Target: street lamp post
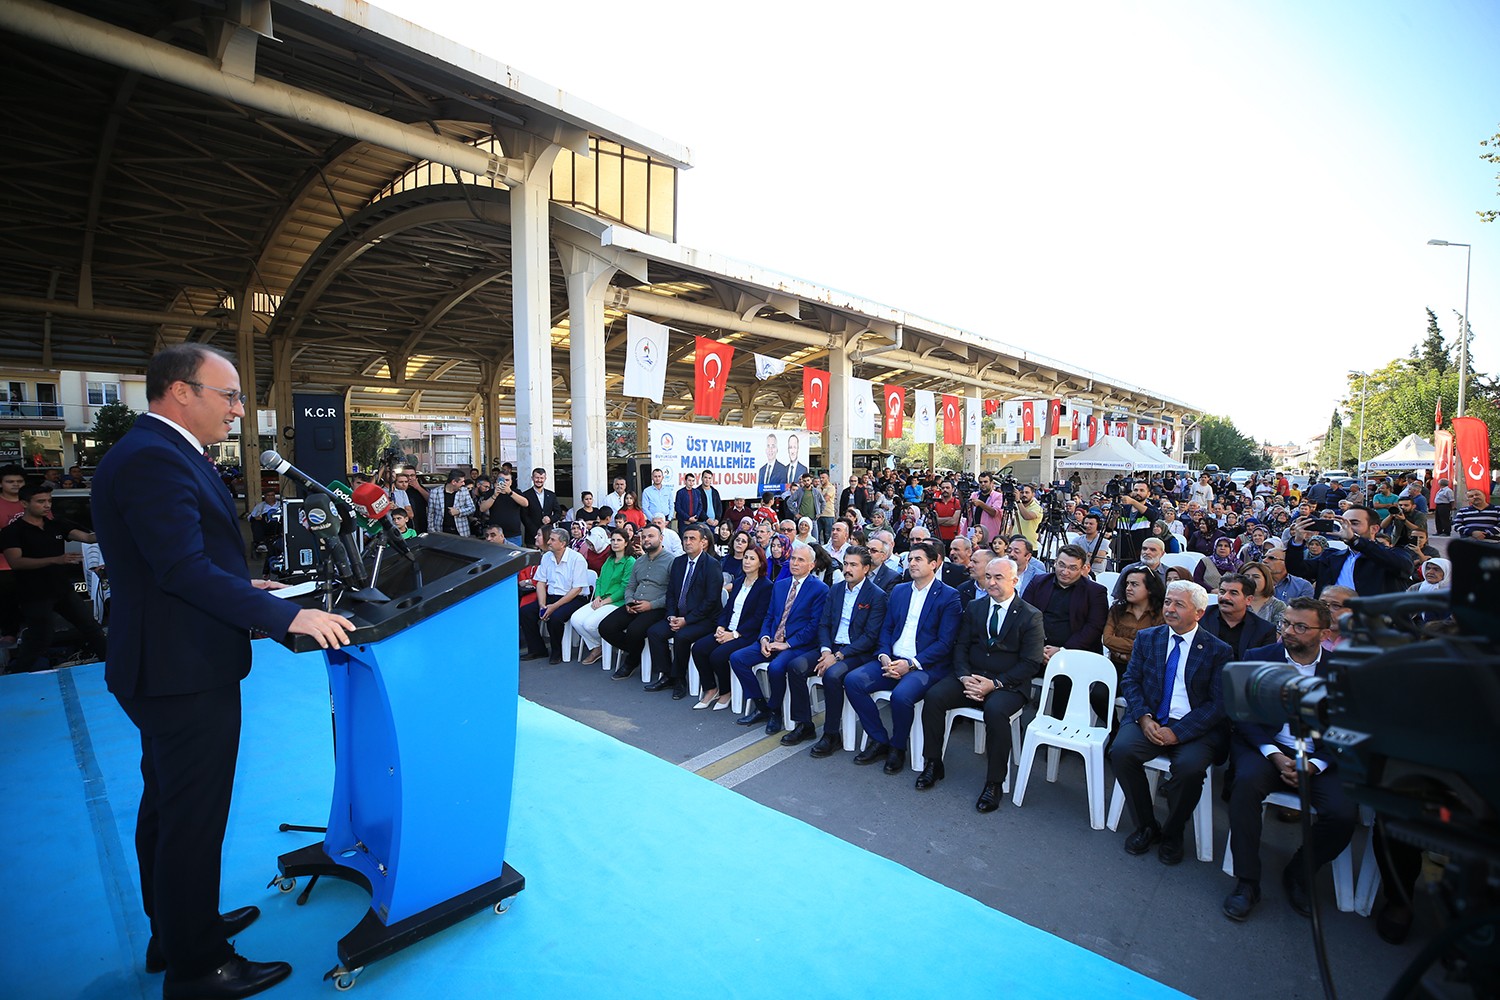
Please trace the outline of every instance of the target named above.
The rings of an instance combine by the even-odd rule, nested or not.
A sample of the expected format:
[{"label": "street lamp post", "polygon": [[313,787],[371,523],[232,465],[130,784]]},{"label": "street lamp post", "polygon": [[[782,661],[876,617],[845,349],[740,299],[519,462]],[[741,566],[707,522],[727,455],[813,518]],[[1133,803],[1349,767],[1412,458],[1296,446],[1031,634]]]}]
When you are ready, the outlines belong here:
[{"label": "street lamp post", "polygon": [[1466,254],[1465,302],[1463,316],[1463,328],[1461,334],[1459,362],[1459,384],[1456,416],[1463,416],[1465,412],[1467,368],[1467,345],[1469,338],[1469,296],[1472,247],[1468,244],[1433,239],[1428,241],[1428,245],[1439,246],[1465,247]]},{"label": "street lamp post", "polygon": [[[1358,441],[1358,462],[1356,476],[1361,478],[1364,474],[1363,450],[1364,442],[1364,420],[1367,392],[1368,372],[1352,370],[1348,374],[1361,376],[1361,399]],[[1342,442],[1342,435],[1339,440]]]}]

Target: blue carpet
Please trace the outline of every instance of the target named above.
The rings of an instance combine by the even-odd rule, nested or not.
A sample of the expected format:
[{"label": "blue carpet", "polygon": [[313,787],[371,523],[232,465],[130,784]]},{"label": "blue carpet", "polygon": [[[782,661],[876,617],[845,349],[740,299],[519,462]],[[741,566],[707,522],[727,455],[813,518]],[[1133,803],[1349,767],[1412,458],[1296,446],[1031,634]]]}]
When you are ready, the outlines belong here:
[{"label": "blue carpet", "polygon": [[[820,997],[1180,997],[1180,993],[982,905],[964,895],[539,706],[521,702],[509,862],[527,878],[527,887],[504,916],[484,912],[365,970],[353,997],[688,998],[793,995]],[[0,903],[0,960],[7,997],[157,998],[161,981],[140,971],[147,931],[140,909],[132,836],[140,787],[137,734],[104,687],[101,665],[0,679],[0,799],[8,804],[9,883]],[[225,847],[224,906],[260,905],[265,915],[236,942],[249,958],[289,960],[294,976],[268,996],[326,998],[335,994],[320,977],[336,963],[336,942],[368,909],[368,896],[351,884],[322,879],[305,907],[267,886],[277,855],[319,838],[276,831],[278,822],[323,825],[332,782],[326,675],[317,656],[294,657],[269,642],[259,642],[254,671],[244,685],[245,721],[234,805]]]}]

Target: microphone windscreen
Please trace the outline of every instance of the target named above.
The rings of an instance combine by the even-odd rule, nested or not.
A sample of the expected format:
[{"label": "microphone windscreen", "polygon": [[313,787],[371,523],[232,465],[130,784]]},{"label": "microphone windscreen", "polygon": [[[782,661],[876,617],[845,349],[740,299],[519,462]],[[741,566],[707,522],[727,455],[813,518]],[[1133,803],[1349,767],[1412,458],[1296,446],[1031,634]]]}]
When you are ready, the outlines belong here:
[{"label": "microphone windscreen", "polygon": [[353,502],[356,508],[369,519],[378,520],[386,515],[392,509],[393,504],[383,489],[372,483],[365,482],[358,485],[353,492]]}]

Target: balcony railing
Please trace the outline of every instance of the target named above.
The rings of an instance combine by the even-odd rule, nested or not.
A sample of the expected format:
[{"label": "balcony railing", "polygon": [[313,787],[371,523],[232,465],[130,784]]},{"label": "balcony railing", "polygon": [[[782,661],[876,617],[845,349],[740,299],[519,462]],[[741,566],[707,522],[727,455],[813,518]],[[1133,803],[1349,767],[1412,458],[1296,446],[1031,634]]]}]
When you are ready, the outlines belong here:
[{"label": "balcony railing", "polygon": [[64,406],[58,403],[14,402],[0,402],[0,419],[11,420],[30,419],[53,420],[59,421],[64,419]]}]

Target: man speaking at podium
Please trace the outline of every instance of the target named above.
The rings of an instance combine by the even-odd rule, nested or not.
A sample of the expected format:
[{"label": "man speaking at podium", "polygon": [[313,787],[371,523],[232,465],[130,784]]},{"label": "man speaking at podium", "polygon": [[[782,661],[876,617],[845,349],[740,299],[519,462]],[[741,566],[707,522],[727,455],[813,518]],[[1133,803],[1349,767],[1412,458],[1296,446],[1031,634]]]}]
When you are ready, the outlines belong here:
[{"label": "man speaking at podium", "polygon": [[224,441],[244,412],[238,374],[228,357],[204,345],[184,342],[154,355],[147,368],[148,411],[101,461],[93,486],[93,514],[97,535],[111,576],[112,604],[106,668],[107,686],[141,734],[143,791],[135,832],[143,905],[153,933],[145,955],[148,972],[166,971],[163,998],[245,997],[281,982],[291,971],[286,962],[256,963],[237,956],[227,941],[260,915],[255,906],[219,913],[221,857],[238,751],[241,713],[239,681],[250,672],[250,629],[278,637],[293,633],[313,636],[323,647],[341,647],[354,625],[344,618],[279,600],[265,592],[281,585],[251,578],[232,497],[205,452],[205,446]]}]

